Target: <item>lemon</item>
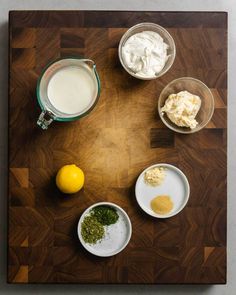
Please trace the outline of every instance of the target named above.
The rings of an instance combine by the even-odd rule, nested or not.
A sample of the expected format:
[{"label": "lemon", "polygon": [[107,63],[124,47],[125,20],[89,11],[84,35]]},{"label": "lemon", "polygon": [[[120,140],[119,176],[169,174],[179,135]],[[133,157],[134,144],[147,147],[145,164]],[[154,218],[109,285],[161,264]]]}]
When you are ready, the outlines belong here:
[{"label": "lemon", "polygon": [[56,184],[60,191],[61,190],[63,193],[72,194],[77,192],[83,187],[84,183],[84,174],[82,170],[74,164],[70,165],[66,165],[60,168],[56,176]]}]

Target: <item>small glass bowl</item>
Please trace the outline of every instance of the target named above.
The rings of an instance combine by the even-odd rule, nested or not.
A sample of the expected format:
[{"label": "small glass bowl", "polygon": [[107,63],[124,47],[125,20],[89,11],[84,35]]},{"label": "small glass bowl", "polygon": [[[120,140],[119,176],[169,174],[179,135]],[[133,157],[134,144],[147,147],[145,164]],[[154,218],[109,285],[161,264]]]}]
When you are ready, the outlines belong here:
[{"label": "small glass bowl", "polygon": [[[176,132],[185,134],[189,134],[194,133],[201,130],[208,124],[212,117],[214,110],[214,98],[212,93],[208,87],[201,81],[194,78],[188,77],[183,77],[174,80],[167,85],[162,91],[159,97],[158,104],[158,111],[161,119],[166,126]],[[166,100],[170,94],[175,94],[179,92],[185,90],[195,95],[198,95],[201,99],[201,105],[200,109],[195,118],[197,120],[198,124],[195,129],[191,129],[187,127],[180,127],[175,124],[170,120],[166,114],[161,112],[161,109],[164,105]]]},{"label": "small glass bowl", "polygon": [[[154,23],[140,23],[128,29],[122,37],[119,44],[118,52],[120,61],[124,69],[131,75],[136,78],[143,80],[152,80],[157,78],[161,76],[167,72],[171,67],[174,61],[176,53],[176,50],[175,43],[172,37],[167,30],[166,30],[162,27]],[[122,54],[122,48],[126,42],[128,38],[137,33],[143,32],[144,31],[152,31],[157,33],[162,37],[164,41],[168,46],[167,53],[169,56],[163,69],[153,77],[146,77],[140,76],[127,67],[123,59]]]}]

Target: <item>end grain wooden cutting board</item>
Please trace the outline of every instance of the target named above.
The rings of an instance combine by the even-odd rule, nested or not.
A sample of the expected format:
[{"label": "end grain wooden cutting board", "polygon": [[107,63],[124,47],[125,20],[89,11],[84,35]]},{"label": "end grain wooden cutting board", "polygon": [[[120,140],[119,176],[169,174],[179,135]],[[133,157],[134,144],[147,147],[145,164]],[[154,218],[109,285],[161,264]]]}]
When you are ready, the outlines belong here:
[{"label": "end grain wooden cutting board", "polygon": [[[10,15],[9,28],[10,41],[9,54],[9,181],[8,224],[8,283],[133,283],[156,284],[190,283],[213,284],[226,282],[226,183],[227,75],[227,14],[212,12],[130,12],[85,11],[11,11]],[[69,55],[83,55],[95,60],[101,80],[102,92],[98,104],[90,114],[79,121],[68,123],[53,123],[47,131],[40,130],[35,124],[40,111],[37,105],[35,91],[37,78],[45,65],[56,58]],[[176,61],[170,71],[162,77],[154,81],[140,81],[129,76],[120,65],[117,53],[118,43],[123,33],[131,26],[141,22],[155,22],[166,28],[174,38],[177,49]],[[190,76],[200,79],[211,88],[215,99],[215,110],[212,120],[204,130],[192,135],[176,134],[166,128],[158,117],[156,107],[159,94],[169,81],[182,76]],[[140,210],[135,200],[134,185],[138,174],[149,165],[160,162],[172,163],[184,171],[190,181],[191,195],[186,208],[175,217],[164,220],[153,219]],[[130,217],[133,227],[133,234],[127,249],[112,258],[99,258],[91,255],[82,248],[76,235],[77,222],[83,210],[93,203],[104,200],[114,202],[126,210]],[[86,177],[84,189],[74,196],[62,196],[56,188],[54,178],[58,168],[67,163],[75,163],[84,170]]]}]

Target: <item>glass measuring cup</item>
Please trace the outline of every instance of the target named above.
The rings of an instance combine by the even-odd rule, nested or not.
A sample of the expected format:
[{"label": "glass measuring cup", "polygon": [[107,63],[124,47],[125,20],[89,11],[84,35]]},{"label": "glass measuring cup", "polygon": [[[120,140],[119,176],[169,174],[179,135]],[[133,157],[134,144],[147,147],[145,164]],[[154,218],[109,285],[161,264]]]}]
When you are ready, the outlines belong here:
[{"label": "glass measuring cup", "polygon": [[[100,82],[95,63],[92,60],[83,58],[75,57],[64,58],[58,59],[47,65],[44,69],[38,80],[36,94],[37,92],[37,99],[42,111],[38,119],[37,123],[41,128],[45,130],[54,120],[63,122],[76,120],[86,115],[93,109],[97,102],[100,94]],[[80,111],[72,114],[63,112],[57,109],[51,102],[48,96],[48,86],[51,79],[56,73],[64,68],[71,67],[79,67],[87,70],[91,75],[93,79],[95,87],[94,97],[92,97],[87,107]]]}]

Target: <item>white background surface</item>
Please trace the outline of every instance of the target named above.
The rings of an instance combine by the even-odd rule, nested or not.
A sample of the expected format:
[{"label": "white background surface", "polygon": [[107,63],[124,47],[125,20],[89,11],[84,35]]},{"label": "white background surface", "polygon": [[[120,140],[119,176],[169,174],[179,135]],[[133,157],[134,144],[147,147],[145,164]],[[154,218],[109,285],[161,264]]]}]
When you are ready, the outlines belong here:
[{"label": "white background surface", "polygon": [[[236,90],[235,86],[236,72],[236,0],[230,0],[122,0],[42,0],[0,0],[0,294],[76,294],[110,294],[159,294],[163,295],[168,294],[180,294],[182,295],[189,294],[193,295],[198,294],[220,295],[218,294],[236,295],[236,221],[235,217],[236,199],[235,194],[236,188],[235,184],[236,174],[236,150],[235,146],[236,132]],[[7,64],[8,56],[7,52],[8,42],[8,11],[18,9],[26,10],[35,9],[60,9],[127,10],[137,10],[174,11],[178,10],[186,11],[191,10],[228,11],[229,23],[228,37],[229,43],[229,57],[228,64],[229,68],[228,89],[228,108],[229,112],[228,121],[229,128],[228,137],[228,281],[227,285],[209,286],[108,286],[54,285],[6,285],[6,228],[7,172],[7,87],[8,83],[7,79],[8,71]]]}]

